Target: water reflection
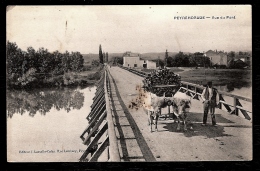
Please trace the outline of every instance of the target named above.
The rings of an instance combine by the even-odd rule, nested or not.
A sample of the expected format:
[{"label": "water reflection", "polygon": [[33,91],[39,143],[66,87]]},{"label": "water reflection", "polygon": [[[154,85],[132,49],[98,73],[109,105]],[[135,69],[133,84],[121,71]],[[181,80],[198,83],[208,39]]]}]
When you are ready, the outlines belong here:
[{"label": "water reflection", "polygon": [[[8,109],[9,116],[7,119],[7,160],[14,162],[77,162],[83,153],[87,146],[82,143],[80,136],[89,124],[86,118],[91,109],[90,106],[92,103],[96,91],[96,87],[88,88],[66,89],[36,89],[32,91],[12,91],[7,93]],[[55,151],[55,153],[36,153],[37,151],[41,151],[43,150]],[[30,153],[21,153],[21,151],[30,151]],[[46,115],[41,115],[40,111],[42,111]],[[14,114],[14,111],[19,112]],[[67,151],[65,150],[74,152],[64,152]]]},{"label": "water reflection", "polygon": [[20,91],[15,90],[9,91],[7,91],[7,117],[12,118],[15,113],[21,114],[22,115],[26,112],[28,112],[31,117],[35,117],[33,116],[38,112],[42,115],[44,115],[52,109],[50,108],[54,108],[59,111],[59,110],[64,109],[68,112],[69,112],[73,109],[79,109],[83,107],[84,100],[84,96],[82,92],[81,91],[80,93],[78,89],[71,89],[66,88],[62,89],[58,89],[52,90],[48,89],[44,90]]}]

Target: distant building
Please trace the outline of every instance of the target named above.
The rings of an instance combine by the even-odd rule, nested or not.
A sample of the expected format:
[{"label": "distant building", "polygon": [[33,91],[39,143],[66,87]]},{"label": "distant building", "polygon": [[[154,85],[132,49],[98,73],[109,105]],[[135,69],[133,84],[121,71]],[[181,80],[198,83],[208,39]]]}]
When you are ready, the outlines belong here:
[{"label": "distant building", "polygon": [[246,52],[239,52],[239,53],[235,55],[235,61],[238,60],[240,60],[247,64],[249,66],[251,66],[251,58],[252,58],[250,54]]},{"label": "distant building", "polygon": [[123,66],[125,67],[136,68],[140,68],[155,69],[156,67],[156,62],[151,61],[147,60],[144,60],[140,59],[140,54],[133,53],[129,51],[128,51],[123,54]]},{"label": "distant building", "polygon": [[209,57],[212,64],[213,65],[223,65],[227,66],[228,62],[228,60],[227,53],[225,53],[222,51],[216,51],[210,50],[206,52],[206,56]]},{"label": "distant building", "polygon": [[124,53],[123,56],[123,66],[126,67],[140,67],[140,55],[138,54],[132,53],[129,51],[128,51]]},{"label": "distant building", "polygon": [[151,61],[147,60],[140,60],[144,62],[143,64],[143,68],[152,69],[156,69],[156,62]]}]

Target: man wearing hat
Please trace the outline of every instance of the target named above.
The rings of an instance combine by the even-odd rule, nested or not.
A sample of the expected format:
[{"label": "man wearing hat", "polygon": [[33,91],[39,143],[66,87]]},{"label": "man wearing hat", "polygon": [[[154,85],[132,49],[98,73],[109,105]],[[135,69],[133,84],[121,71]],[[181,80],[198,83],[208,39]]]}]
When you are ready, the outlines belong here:
[{"label": "man wearing hat", "polygon": [[210,80],[207,84],[206,89],[205,87],[202,93],[201,97],[203,101],[203,110],[204,108],[203,122],[202,126],[205,126],[207,122],[208,111],[210,111],[211,116],[212,120],[212,125],[215,126],[216,126],[215,111],[215,107],[218,105],[219,101],[219,95],[217,89],[216,89],[212,87],[212,83]]}]

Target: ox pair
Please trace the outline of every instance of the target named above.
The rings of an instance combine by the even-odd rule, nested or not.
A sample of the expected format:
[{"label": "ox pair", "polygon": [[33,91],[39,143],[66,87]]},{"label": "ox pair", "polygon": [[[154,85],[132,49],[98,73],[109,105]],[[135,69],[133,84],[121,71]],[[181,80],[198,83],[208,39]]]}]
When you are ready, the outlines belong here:
[{"label": "ox pair", "polygon": [[[147,92],[146,97],[144,101],[143,107],[148,117],[148,125],[150,125],[150,130],[152,133],[152,125],[154,124],[155,126],[155,130],[158,131],[157,125],[159,116],[161,115],[161,109],[168,106],[170,104],[171,104],[173,111],[174,114],[177,118],[178,123],[177,127],[177,131],[181,130],[180,129],[180,121],[182,120],[184,124],[184,130],[187,130],[186,122],[187,118],[187,113],[189,112],[191,105],[191,101],[189,96],[184,93],[178,92],[173,96],[171,97],[165,97],[165,93],[162,97],[157,96],[151,92]],[[155,120],[155,124],[153,122],[153,120]],[[192,129],[192,128],[193,127],[189,128]]]}]

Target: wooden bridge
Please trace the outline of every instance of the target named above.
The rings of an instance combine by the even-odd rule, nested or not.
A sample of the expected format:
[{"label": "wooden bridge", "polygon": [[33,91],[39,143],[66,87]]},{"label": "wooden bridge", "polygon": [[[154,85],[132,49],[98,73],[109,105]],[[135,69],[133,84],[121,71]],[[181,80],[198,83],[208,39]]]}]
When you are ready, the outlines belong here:
[{"label": "wooden bridge", "polygon": [[[147,117],[142,108],[129,108],[129,104],[139,96],[136,87],[141,85],[145,73],[138,71],[116,66],[117,67],[106,67],[99,82],[90,112],[86,117],[88,123],[86,128],[80,136],[86,146],[86,150],[79,160],[82,162],[90,161],[144,161],[148,162],[159,161],[243,161],[252,160],[252,110],[251,99],[226,93],[220,91],[220,104],[216,112],[217,127],[211,126],[211,119],[209,115],[207,127],[201,126],[203,114],[202,102],[200,100],[200,96],[203,88],[202,86],[182,81],[181,91],[191,96],[192,104],[190,112],[188,117],[191,125],[193,126],[193,130],[183,131],[176,131],[177,125],[172,119],[159,118],[158,125],[158,132],[150,132],[147,120]],[[162,109],[162,114],[168,115],[168,108]],[[249,108],[243,107],[244,102],[249,104]],[[231,98],[232,100],[228,100],[225,98]]]}]

